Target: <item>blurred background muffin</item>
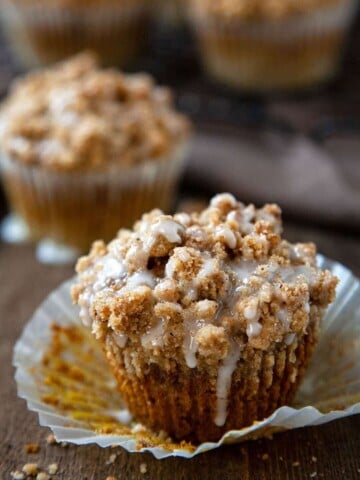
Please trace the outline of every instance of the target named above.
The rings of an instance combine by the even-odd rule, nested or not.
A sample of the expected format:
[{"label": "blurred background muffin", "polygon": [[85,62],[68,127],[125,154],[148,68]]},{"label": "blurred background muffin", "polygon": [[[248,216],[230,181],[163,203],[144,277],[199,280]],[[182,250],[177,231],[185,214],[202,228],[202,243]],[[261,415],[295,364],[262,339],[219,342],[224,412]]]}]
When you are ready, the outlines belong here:
[{"label": "blurred background muffin", "polygon": [[205,69],[215,79],[230,86],[251,91],[264,91],[276,89],[298,89],[331,79],[337,73],[345,40],[356,11],[358,0],[221,0],[190,0],[192,22],[199,40],[199,44]]},{"label": "blurred background muffin", "polygon": [[83,54],[53,68],[31,74],[17,82],[2,107],[0,117],[1,156],[0,163],[6,192],[12,209],[28,225],[33,240],[49,238],[59,243],[85,251],[93,240],[100,237],[110,240],[120,226],[129,227],[145,211],[157,207],[169,210],[173,201],[176,183],[182,169],[189,128],[187,120],[173,110],[171,96],[168,90],[154,86],[152,78],[144,74],[126,75],[114,70],[100,70],[94,56]]},{"label": "blurred background muffin", "polygon": [[90,49],[98,53],[102,60],[103,64],[124,66],[133,59],[144,42],[147,34],[147,0],[4,0],[1,5],[1,15],[5,31],[15,54],[19,61],[26,66],[42,65],[52,63],[85,49]]}]

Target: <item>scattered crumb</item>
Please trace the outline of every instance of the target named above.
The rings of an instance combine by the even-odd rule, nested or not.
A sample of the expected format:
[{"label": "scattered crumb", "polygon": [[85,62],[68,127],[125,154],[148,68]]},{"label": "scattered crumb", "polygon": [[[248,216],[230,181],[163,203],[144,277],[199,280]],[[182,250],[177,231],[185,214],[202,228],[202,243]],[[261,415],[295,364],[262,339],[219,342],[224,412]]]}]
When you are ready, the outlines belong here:
[{"label": "scattered crumb", "polygon": [[310,478],[313,478],[317,476],[317,472],[314,472],[310,474]]},{"label": "scattered crumb", "polygon": [[24,445],[24,449],[27,454],[34,454],[39,452],[40,448],[39,444],[32,443]]},{"label": "scattered crumb", "polygon": [[317,461],[317,457],[313,456],[311,458],[312,462],[316,463]]},{"label": "scattered crumb", "polygon": [[53,445],[58,443],[57,442],[55,436],[52,434],[50,434],[48,435],[46,440],[49,445]]},{"label": "scattered crumb", "polygon": [[264,460],[265,461],[269,459],[269,454],[268,453],[264,453],[262,456],[262,460]]},{"label": "scattered crumb", "polygon": [[50,476],[47,473],[43,472],[39,472],[36,477],[36,480],[50,480]]},{"label": "scattered crumb", "polygon": [[118,454],[114,453],[113,454],[112,453],[106,463],[107,465],[112,464],[115,462],[117,455]]},{"label": "scattered crumb", "polygon": [[38,464],[34,463],[28,463],[23,466],[22,470],[26,475],[35,476],[38,472]]},{"label": "scattered crumb", "polygon": [[61,447],[65,448],[69,447],[69,443],[65,442],[61,442]]},{"label": "scattered crumb", "polygon": [[300,466],[300,462],[298,461],[294,461],[292,464],[293,467],[299,467]]},{"label": "scattered crumb", "polygon": [[11,475],[14,480],[24,480],[25,476],[24,473],[17,470],[12,472],[11,471]]},{"label": "scattered crumb", "polygon": [[358,469],[357,467],[357,472],[360,473],[360,466]]},{"label": "scattered crumb", "polygon": [[53,463],[49,465],[48,464],[47,470],[50,475],[55,475],[57,473],[58,469],[58,465],[57,463]]},{"label": "scattered crumb", "polygon": [[280,461],[283,461],[284,460],[282,456],[279,457]]},{"label": "scattered crumb", "polygon": [[140,472],[141,474],[145,474],[147,471],[147,464],[145,463],[141,463],[140,466]]}]

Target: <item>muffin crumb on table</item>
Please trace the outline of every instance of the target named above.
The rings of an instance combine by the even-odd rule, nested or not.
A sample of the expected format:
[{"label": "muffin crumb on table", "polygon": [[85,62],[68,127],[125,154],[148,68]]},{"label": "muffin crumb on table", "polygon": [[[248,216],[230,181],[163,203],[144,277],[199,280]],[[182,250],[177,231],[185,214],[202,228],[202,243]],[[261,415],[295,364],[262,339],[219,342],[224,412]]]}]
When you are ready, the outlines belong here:
[{"label": "muffin crumb on table", "polygon": [[27,475],[36,476],[39,471],[38,464],[36,463],[27,463],[23,466],[22,471]]},{"label": "muffin crumb on table", "polygon": [[58,463],[53,463],[48,465],[47,470],[50,475],[55,475],[57,473],[59,466],[58,468]]},{"label": "muffin crumb on table", "polygon": [[52,445],[56,445],[59,443],[56,440],[55,436],[52,434],[48,434],[46,438],[46,440],[47,444]]},{"label": "muffin crumb on table", "polygon": [[25,474],[23,472],[16,470],[17,471],[12,471],[10,474],[13,479],[16,480],[24,480],[25,478]]},{"label": "muffin crumb on table", "polygon": [[[240,203],[230,194],[222,194],[213,198],[208,208],[200,213],[165,215],[158,209],[145,214],[132,230],[120,230],[117,237],[107,245],[101,241],[95,242],[89,255],[80,259],[77,264],[78,280],[72,289],[73,300],[81,307],[80,314],[82,320],[104,344],[107,357],[118,380],[121,393],[137,420],[158,430],[162,429],[178,438],[191,438],[192,434],[203,440],[217,438],[230,428],[241,427],[263,418],[281,405],[290,401],[301,379],[317,339],[320,321],[325,308],[334,299],[337,280],[330,272],[316,268],[316,249],[313,243],[293,245],[281,238],[281,211],[277,205],[266,205],[260,209]],[[199,393],[198,405],[192,405],[192,396]]]},{"label": "muffin crumb on table", "polygon": [[28,444],[25,444],[24,447],[25,453],[30,454],[34,454],[38,453],[40,449],[40,445],[36,443],[32,443]]}]

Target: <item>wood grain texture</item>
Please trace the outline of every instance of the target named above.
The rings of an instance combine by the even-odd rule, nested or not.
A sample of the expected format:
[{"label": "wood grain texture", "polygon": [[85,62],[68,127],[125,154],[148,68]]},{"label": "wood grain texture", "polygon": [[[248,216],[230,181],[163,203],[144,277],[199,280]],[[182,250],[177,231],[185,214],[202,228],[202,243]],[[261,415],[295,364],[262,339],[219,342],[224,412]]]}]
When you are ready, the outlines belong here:
[{"label": "wood grain texture", "polygon": [[[310,479],[341,480],[360,479],[360,415],[318,427],[306,428],[278,434],[271,440],[266,439],[223,448],[199,456],[192,460],[176,459],[156,460],[149,454],[129,454],[121,449],[102,449],[96,446],[79,447],[71,445],[67,447],[47,445],[46,440],[48,429],[39,427],[37,415],[28,411],[24,401],[17,398],[11,363],[13,346],[23,327],[37,306],[49,292],[65,279],[71,276],[73,271],[71,267],[50,267],[39,264],[35,259],[33,249],[29,247],[0,245],[0,406],[0,480],[11,479],[10,472],[20,468],[27,462],[38,462],[42,469],[54,462],[59,463],[59,472],[53,476],[53,480],[104,480],[112,474],[116,479],[178,479],[188,480],[192,479],[291,480]],[[316,240],[321,252],[349,266],[356,274],[360,275],[360,248],[358,239],[332,232],[305,228],[287,223],[286,234],[292,240]],[[41,447],[39,454],[26,454],[23,446],[28,443],[39,443]],[[146,465],[147,473],[140,473],[141,463]],[[107,463],[114,452],[116,456],[114,463]]]}]

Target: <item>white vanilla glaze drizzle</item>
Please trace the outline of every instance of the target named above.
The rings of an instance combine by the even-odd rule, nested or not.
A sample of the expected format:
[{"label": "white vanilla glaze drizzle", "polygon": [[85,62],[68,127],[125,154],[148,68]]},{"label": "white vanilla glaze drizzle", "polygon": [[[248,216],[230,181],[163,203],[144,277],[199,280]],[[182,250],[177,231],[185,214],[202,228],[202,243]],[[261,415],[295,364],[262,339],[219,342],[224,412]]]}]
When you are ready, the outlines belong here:
[{"label": "white vanilla glaze drizzle", "polygon": [[184,230],[184,227],[176,221],[165,219],[167,220],[162,220],[154,224],[151,228],[151,232],[157,235],[161,234],[171,243],[180,243],[181,239],[180,232]]},{"label": "white vanilla glaze drizzle", "polygon": [[163,338],[164,324],[163,320],[159,320],[159,321],[153,328],[149,329],[146,333],[141,336],[141,343],[144,348],[159,347],[163,346]]},{"label": "white vanilla glaze drizzle", "polygon": [[234,341],[230,352],[223,362],[218,371],[216,391],[217,398],[217,402],[216,415],[214,419],[214,423],[219,427],[223,426],[226,422],[227,414],[228,398],[230,391],[233,372],[235,371],[238,361],[240,357],[240,348]]},{"label": "white vanilla glaze drizzle", "polygon": [[114,340],[116,343],[120,348],[124,348],[127,342],[128,338],[128,336],[124,334],[118,333],[120,334],[114,334],[113,336]]},{"label": "white vanilla glaze drizzle", "polygon": [[260,323],[256,322],[251,322],[247,324],[246,333],[249,338],[250,338],[258,336],[261,332],[262,328],[262,326]]},{"label": "white vanilla glaze drizzle", "polygon": [[197,276],[196,282],[197,284],[199,280],[202,280],[210,276],[218,271],[217,263],[215,259],[211,258],[204,258],[203,264]]},{"label": "white vanilla glaze drizzle", "polygon": [[223,224],[217,227],[215,233],[215,238],[222,239],[224,240],[226,244],[229,248],[234,249],[236,246],[237,242],[235,234],[232,229],[227,226]]},{"label": "white vanilla glaze drizzle", "polygon": [[156,284],[156,280],[154,275],[149,271],[143,271],[141,272],[136,272],[127,278],[125,287],[122,290],[130,291],[135,289],[139,286],[147,286],[151,288],[154,288]]},{"label": "white vanilla glaze drizzle", "polygon": [[250,260],[251,261],[243,260],[239,262],[231,262],[230,266],[235,273],[239,280],[243,281],[248,279],[248,278],[254,274],[259,265],[259,262]]},{"label": "white vanilla glaze drizzle", "polygon": [[94,283],[92,274],[90,279],[84,290],[79,297],[78,303],[80,307],[80,318],[86,326],[90,326],[92,319],[89,312],[91,304],[96,294],[104,289],[108,288],[108,282],[112,280],[120,281],[126,276],[126,268],[122,261],[117,259],[108,253],[100,259],[97,265],[96,280]]},{"label": "white vanilla glaze drizzle", "polygon": [[193,335],[191,331],[185,334],[185,336],[183,346],[184,357],[186,362],[187,366],[192,369],[196,367],[197,366],[197,362],[196,353],[198,348],[198,344]]},{"label": "white vanilla glaze drizzle", "polygon": [[180,233],[184,231],[184,227],[179,223],[170,219],[166,218],[164,219],[160,219],[150,227],[150,229],[145,232],[147,238],[145,238],[144,243],[144,247],[145,251],[149,252],[158,239],[161,234],[165,239],[171,243],[181,243],[181,237]]}]

